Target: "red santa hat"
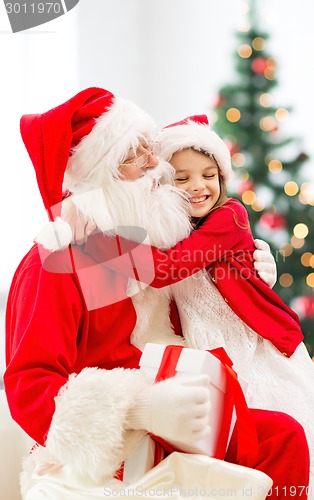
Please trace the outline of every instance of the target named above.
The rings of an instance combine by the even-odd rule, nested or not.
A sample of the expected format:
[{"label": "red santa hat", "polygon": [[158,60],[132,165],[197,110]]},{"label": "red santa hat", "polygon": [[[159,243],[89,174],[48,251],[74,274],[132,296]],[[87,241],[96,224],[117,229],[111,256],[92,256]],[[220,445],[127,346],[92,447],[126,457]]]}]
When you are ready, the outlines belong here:
[{"label": "red santa hat", "polygon": [[82,91],[66,102],[43,114],[26,115],[21,118],[21,135],[35,169],[38,184],[43,201],[51,220],[58,214],[59,208],[52,209],[55,205],[60,203],[62,199],[62,190],[67,189],[75,193],[85,192],[101,187],[118,175],[118,166],[128,152],[131,147],[136,148],[141,137],[145,137],[153,131],[155,125],[151,117],[131,102],[114,96],[110,91],[99,88],[89,88]]},{"label": "red santa hat", "polygon": [[159,142],[160,152],[160,156],[167,161],[170,161],[173,154],[178,151],[188,148],[192,148],[198,151],[202,151],[209,155],[213,155],[218,165],[222,175],[225,180],[229,180],[232,176],[232,172],[230,152],[224,142],[215,132],[210,129],[208,119],[206,115],[194,115],[186,118],[178,122],[169,125],[161,130],[156,137],[156,141]]}]

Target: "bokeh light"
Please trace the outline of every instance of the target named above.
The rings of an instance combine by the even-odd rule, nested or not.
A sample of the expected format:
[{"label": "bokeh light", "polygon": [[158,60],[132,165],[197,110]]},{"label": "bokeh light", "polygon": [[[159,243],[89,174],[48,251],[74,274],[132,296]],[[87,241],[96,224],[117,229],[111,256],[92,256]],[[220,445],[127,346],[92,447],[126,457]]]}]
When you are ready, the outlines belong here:
[{"label": "bokeh light", "polygon": [[302,204],[308,204],[312,206],[314,206],[314,183],[312,182],[305,182],[301,185],[300,190],[299,199]]},{"label": "bokeh light", "polygon": [[264,93],[259,96],[259,101],[261,105],[261,106],[266,107],[270,107],[272,104],[273,100],[272,96],[268,93]]},{"label": "bokeh light", "polygon": [[294,196],[298,193],[299,189],[299,188],[298,184],[294,181],[288,181],[284,186],[284,192],[289,196]]},{"label": "bokeh light", "polygon": [[281,245],[279,249],[279,253],[283,256],[286,257],[290,256],[293,252],[293,248],[291,244],[289,243],[285,243]]},{"label": "bokeh light", "polygon": [[250,45],[246,44],[243,44],[239,46],[238,51],[239,56],[243,58],[249,58],[252,54],[252,49]]},{"label": "bokeh light", "polygon": [[292,275],[288,273],[283,273],[279,278],[279,282],[282,287],[289,287],[292,285],[293,281],[293,279]]},{"label": "bokeh light", "polygon": [[314,286],[314,273],[311,273],[307,276],[306,281],[306,282],[308,286],[313,288]]},{"label": "bokeh light", "polygon": [[255,37],[252,42],[252,47],[255,49],[253,50],[259,51],[264,50],[265,46],[265,39],[261,37]]},{"label": "bokeh light", "polygon": [[311,266],[310,262],[313,255],[311,252],[306,252],[304,253],[303,253],[300,260],[301,260],[302,265],[306,267],[310,267]]},{"label": "bokeh light", "polygon": [[270,131],[274,130],[277,126],[277,123],[274,117],[272,116],[265,116],[267,117],[263,117],[259,122],[259,124],[260,128],[264,131]]},{"label": "bokeh light", "polygon": [[241,116],[241,115],[240,111],[236,108],[229,108],[226,113],[226,118],[231,122],[237,122],[240,120]]},{"label": "bokeh light", "polygon": [[306,224],[302,223],[298,223],[293,229],[293,232],[295,237],[300,239],[304,238],[308,235],[309,231],[309,230]]},{"label": "bokeh light", "polygon": [[249,180],[250,176],[248,171],[247,170],[243,170],[241,173],[242,173],[241,180],[242,183],[247,182]]},{"label": "bokeh light", "polygon": [[289,112],[287,109],[283,108],[279,108],[275,113],[276,119],[280,122],[286,122],[289,118]]},{"label": "bokeh light", "polygon": [[244,32],[244,33],[248,32],[251,28],[251,27],[250,23],[246,20],[243,20],[239,26],[238,29],[239,32]]},{"label": "bokeh light", "polygon": [[282,171],[282,164],[279,160],[273,159],[268,163],[268,167],[269,171],[273,174],[277,174]]},{"label": "bokeh light", "polygon": [[256,212],[260,212],[264,210],[265,206],[265,202],[262,200],[258,198],[256,198],[252,205],[252,209]]},{"label": "bokeh light", "polygon": [[244,166],[246,162],[246,159],[244,154],[240,153],[236,153],[232,155],[232,162],[235,167],[240,168]]},{"label": "bokeh light", "polygon": [[242,195],[242,201],[247,205],[251,205],[255,202],[256,198],[256,196],[255,192],[251,190],[246,190]]},{"label": "bokeh light", "polygon": [[264,75],[266,79],[270,80],[274,80],[275,79],[276,65],[275,60],[271,58],[268,58],[267,61],[267,65],[264,71]]},{"label": "bokeh light", "polygon": [[305,242],[304,238],[299,238],[295,236],[292,236],[291,240],[291,244],[294,248],[299,249],[297,248],[302,248]]}]

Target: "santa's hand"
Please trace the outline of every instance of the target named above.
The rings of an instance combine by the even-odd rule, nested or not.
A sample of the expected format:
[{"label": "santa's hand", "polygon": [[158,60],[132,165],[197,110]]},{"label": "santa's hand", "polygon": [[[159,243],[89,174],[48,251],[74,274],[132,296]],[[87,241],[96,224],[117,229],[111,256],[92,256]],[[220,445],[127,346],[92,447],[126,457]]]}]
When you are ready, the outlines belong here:
[{"label": "santa's hand", "polygon": [[71,243],[77,245],[82,245],[86,243],[88,236],[96,229],[96,224],[90,219],[85,218],[81,212],[78,209],[74,203],[71,196],[69,196],[62,201],[62,212],[61,210],[62,219],[70,225],[72,233],[72,238]]},{"label": "santa's hand", "polygon": [[277,268],[274,257],[271,252],[268,244],[264,241],[259,239],[255,239],[254,242],[257,249],[254,253],[253,256],[255,260],[254,263],[254,267],[257,272],[262,280],[272,288],[275,284],[277,279]]},{"label": "santa's hand", "polygon": [[127,427],[133,429],[143,429],[167,440],[178,441],[186,443],[192,443],[209,435],[211,430],[208,422],[210,406],[209,389],[208,391],[209,377],[206,375],[198,375],[196,376],[171,378],[150,386],[140,393],[134,405],[129,412],[128,417]]}]

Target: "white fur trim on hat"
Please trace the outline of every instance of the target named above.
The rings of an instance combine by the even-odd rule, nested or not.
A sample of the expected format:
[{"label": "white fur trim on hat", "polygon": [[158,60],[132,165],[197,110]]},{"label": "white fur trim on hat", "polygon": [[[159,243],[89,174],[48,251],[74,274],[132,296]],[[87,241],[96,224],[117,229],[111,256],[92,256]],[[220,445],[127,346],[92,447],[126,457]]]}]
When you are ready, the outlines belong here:
[{"label": "white fur trim on hat", "polygon": [[113,182],[118,173],[119,162],[123,160],[131,147],[135,150],[138,145],[140,139],[151,135],[155,127],[153,119],[135,104],[122,98],[115,97],[112,106],[96,120],[96,124],[88,135],[84,137],[74,149],[69,159],[64,178],[63,188],[75,194],[102,187]]},{"label": "white fur trim on hat", "polygon": [[[164,249],[171,247],[189,235],[191,230],[188,214],[188,203],[181,191],[171,184],[174,170],[167,162],[160,160],[158,166],[147,171],[144,176],[131,182],[113,178],[112,184],[96,189],[71,196],[78,210],[85,218],[93,221],[101,231],[114,235],[122,231],[121,235],[139,243],[143,243],[143,230],[148,234],[150,244]],[[50,251],[60,250],[67,247],[72,238],[71,228],[57,217],[57,224],[50,222],[40,232],[35,241]],[[60,226],[61,233],[57,234]],[[127,226],[131,230],[126,232]]]},{"label": "white fur trim on hat", "polygon": [[230,152],[222,139],[213,131],[207,125],[188,120],[186,124],[174,125],[163,129],[157,134],[156,139],[160,145],[160,156],[168,162],[174,153],[183,149],[190,148],[205,152],[214,156],[223,176],[226,181],[232,177],[232,172]]}]

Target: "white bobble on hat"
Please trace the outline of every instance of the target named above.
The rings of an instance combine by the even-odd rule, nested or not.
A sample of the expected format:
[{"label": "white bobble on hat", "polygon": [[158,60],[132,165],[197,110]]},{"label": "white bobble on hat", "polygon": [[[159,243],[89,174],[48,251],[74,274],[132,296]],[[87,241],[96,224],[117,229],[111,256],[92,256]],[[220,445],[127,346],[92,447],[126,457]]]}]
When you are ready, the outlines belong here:
[{"label": "white bobble on hat", "polygon": [[34,242],[39,243],[45,248],[51,251],[62,250],[68,247],[71,242],[72,238],[72,231],[70,225],[60,217],[58,217],[53,221],[51,221],[46,224],[35,238]]}]

